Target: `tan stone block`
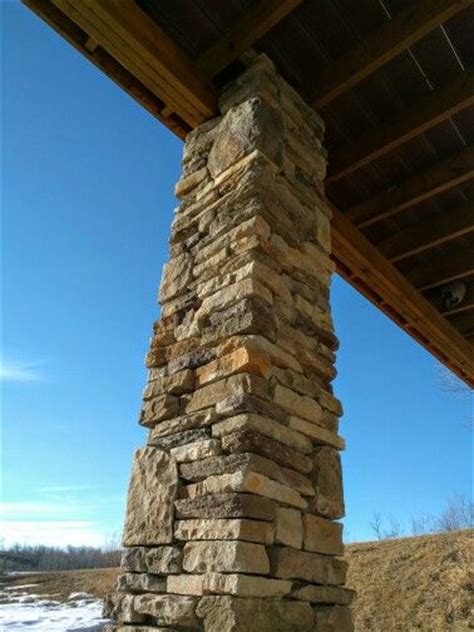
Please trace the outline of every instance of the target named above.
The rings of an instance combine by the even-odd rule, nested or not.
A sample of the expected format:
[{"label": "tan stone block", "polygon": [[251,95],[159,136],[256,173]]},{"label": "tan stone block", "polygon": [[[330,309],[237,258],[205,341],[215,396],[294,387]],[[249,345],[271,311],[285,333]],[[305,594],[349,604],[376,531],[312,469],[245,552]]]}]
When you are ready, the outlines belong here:
[{"label": "tan stone block", "polygon": [[328,604],[349,605],[354,598],[355,592],[349,589],[340,587],[315,585],[309,584],[292,591],[292,596],[299,600],[312,602],[313,603]]},{"label": "tan stone block", "polygon": [[342,531],[343,527],[342,524],[310,514],[306,514],[303,519],[304,525],[304,549],[307,550],[324,554],[343,555]]},{"label": "tan stone block", "polygon": [[281,406],[287,409],[292,414],[298,417],[301,417],[314,423],[316,423],[322,418],[322,408],[315,400],[309,397],[300,395],[294,391],[278,384],[277,384],[274,390],[274,401]]},{"label": "tan stone block", "polygon": [[315,487],[316,493],[315,497],[310,500],[310,511],[317,513],[327,518],[334,519],[342,518],[344,515],[344,499],[342,483],[342,471],[340,457],[337,451],[333,448],[324,446],[316,448],[314,458],[314,466],[312,471],[310,477]]},{"label": "tan stone block", "polygon": [[[312,461],[306,456],[297,450],[267,436],[251,428],[244,428],[230,434],[222,435],[222,448],[224,452],[232,454],[251,452],[267,457],[275,461],[281,465],[288,466],[304,473],[310,472],[313,466]],[[314,495],[314,487],[311,485],[311,493],[306,495]],[[294,487],[298,489],[297,485],[289,485]]]},{"label": "tan stone block", "polygon": [[333,606],[329,606],[316,608],[315,610],[318,632],[354,632],[354,627],[350,611],[347,607],[335,605]]},{"label": "tan stone block", "polygon": [[244,335],[234,336],[223,342],[218,348],[218,354],[227,353],[242,346],[258,355],[265,356],[271,364],[285,368],[288,367],[296,371],[302,371],[301,365],[293,356],[285,351],[279,346],[271,342],[263,335],[245,334]]},{"label": "tan stone block", "polygon": [[213,408],[188,415],[179,416],[172,419],[163,421],[156,425],[150,432],[150,442],[152,443],[155,439],[194,429],[203,428],[208,426],[215,422],[218,417]]},{"label": "tan stone block", "polygon": [[140,417],[140,424],[149,428],[153,428],[158,423],[163,420],[171,418],[179,413],[179,401],[177,397],[167,394],[163,394],[144,402],[143,405]]},{"label": "tan stone block", "polygon": [[224,572],[237,572],[257,574],[268,574],[270,570],[268,557],[264,545],[238,541],[193,541],[185,544],[184,549],[183,566],[186,571],[191,573]]},{"label": "tan stone block", "polygon": [[150,545],[169,543],[173,540],[173,507],[177,492],[178,481],[177,466],[167,453],[155,448],[145,448],[136,450],[129,487],[123,538],[123,546]]},{"label": "tan stone block", "polygon": [[257,598],[240,598],[232,596],[203,596],[200,600],[196,612],[197,616],[203,619],[204,628],[205,632],[222,632],[227,631],[242,632],[315,632],[315,616],[309,604],[295,601]]},{"label": "tan stone block", "polygon": [[166,575],[174,573],[178,573],[182,571],[182,550],[175,546],[164,546],[158,547],[145,548],[145,563],[147,572],[162,575]]},{"label": "tan stone block", "polygon": [[221,454],[221,450],[220,441],[215,439],[204,439],[170,449],[170,454],[175,460],[178,463],[195,461],[201,459],[214,456]]},{"label": "tan stone block", "polygon": [[172,259],[164,265],[161,284],[159,294],[160,303],[164,303],[179,294],[186,292],[192,279],[192,272],[193,260],[187,252]]},{"label": "tan stone block", "polygon": [[242,597],[283,597],[291,592],[292,582],[284,580],[279,580],[262,577],[238,574],[227,574],[211,573],[205,576],[204,583],[204,592],[214,594],[230,594]]},{"label": "tan stone block", "polygon": [[180,475],[187,480],[195,482],[211,476],[237,471],[251,471],[259,473],[290,487],[305,495],[314,496],[314,488],[309,478],[296,471],[277,464],[274,460],[249,452],[247,452],[208,458],[193,463],[180,466]]},{"label": "tan stone block", "polygon": [[146,400],[153,398],[164,393],[171,395],[178,395],[193,390],[194,386],[194,373],[189,368],[169,376],[165,376],[161,378],[149,381],[144,391],[143,396]]},{"label": "tan stone block", "polygon": [[171,593],[185,595],[193,595],[200,596],[204,594],[204,583],[205,575],[195,575],[188,574],[184,575],[171,575],[166,578],[166,589],[168,593]]},{"label": "tan stone block", "polygon": [[271,551],[272,564],[272,568],[276,577],[287,579],[298,579],[321,584],[340,585],[344,583],[347,569],[347,563],[334,557],[320,554],[297,550],[293,548],[281,547]]},{"label": "tan stone block", "polygon": [[246,279],[230,285],[205,298],[195,315],[196,322],[201,323],[212,313],[240,300],[253,296],[258,297],[271,305],[273,301],[271,292],[260,282],[253,278],[246,278]]},{"label": "tan stone block", "polygon": [[276,519],[275,542],[298,549],[302,548],[303,534],[303,525],[301,512],[297,510],[283,507],[276,507]]},{"label": "tan stone block", "polygon": [[197,602],[195,598],[175,595],[161,595],[145,594],[134,597],[134,606],[138,613],[152,617],[160,624],[167,626],[173,626],[173,625],[187,629],[196,629],[198,622],[194,614]]},{"label": "tan stone block", "polygon": [[175,196],[178,198],[182,198],[199,185],[208,177],[209,173],[207,167],[204,167],[194,172],[187,176],[183,177],[179,180],[175,186]]},{"label": "tan stone block", "polygon": [[218,423],[212,427],[212,435],[220,437],[241,430],[249,429],[256,431],[304,453],[308,454],[312,452],[312,444],[304,435],[272,419],[258,415],[248,414],[241,414]]},{"label": "tan stone block", "polygon": [[269,374],[270,368],[270,364],[267,358],[254,352],[242,347],[196,370],[196,377],[198,386],[238,373],[249,373],[265,377]]},{"label": "tan stone block", "polygon": [[178,518],[232,518],[236,517],[251,518],[266,521],[272,521],[275,513],[275,503],[267,498],[251,494],[228,493],[226,494],[216,494],[200,497],[193,499],[181,499],[175,502],[176,514]]},{"label": "tan stone block", "polygon": [[293,416],[289,418],[289,427],[306,435],[312,439],[314,443],[322,445],[327,445],[335,448],[339,450],[345,450],[345,442],[343,438],[316,424]]},{"label": "tan stone block", "polygon": [[146,618],[136,609],[135,600],[135,596],[119,592],[114,592],[106,595],[104,600],[103,615],[104,617],[113,619],[119,623],[142,623]]},{"label": "tan stone block", "polygon": [[175,526],[174,535],[175,539],[187,541],[196,540],[240,540],[258,543],[272,544],[274,535],[274,529],[271,523],[261,521],[236,518],[238,519],[207,519],[179,520],[175,522]]},{"label": "tan stone block", "polygon": [[246,374],[238,374],[206,385],[198,389],[191,396],[183,396],[183,399],[187,397],[186,415],[214,405],[232,395],[236,395],[246,393],[254,393],[259,396],[266,397],[268,390],[268,385],[265,379],[259,376],[245,373]]},{"label": "tan stone block", "polygon": [[130,593],[142,593],[146,592],[163,593],[166,589],[166,580],[158,576],[146,573],[122,573],[117,580],[117,590]]},{"label": "tan stone block", "polygon": [[343,415],[343,410],[341,402],[332,394],[326,391],[322,390],[319,397],[319,400],[322,406],[331,412],[339,417]]},{"label": "tan stone block", "polygon": [[304,509],[308,504],[297,491],[270,479],[260,474],[249,471],[238,471],[233,473],[214,476],[209,477],[201,482],[186,486],[185,490],[189,498],[194,498],[198,496],[216,493],[241,492],[245,492],[257,494],[277,501],[281,503]]}]

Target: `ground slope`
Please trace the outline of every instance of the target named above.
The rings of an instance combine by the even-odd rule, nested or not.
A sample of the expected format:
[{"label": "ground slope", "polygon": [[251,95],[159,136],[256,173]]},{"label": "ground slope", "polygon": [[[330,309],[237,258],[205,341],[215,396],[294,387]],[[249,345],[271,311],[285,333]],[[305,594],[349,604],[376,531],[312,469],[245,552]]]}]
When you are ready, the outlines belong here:
[{"label": "ground slope", "polygon": [[473,604],[474,561],[473,557],[473,531],[459,531],[450,533],[350,545],[346,547],[346,558],[349,563],[348,585],[357,591],[358,596],[353,605],[354,615],[357,632],[462,632],[474,629]]},{"label": "ground slope", "polygon": [[[473,594],[473,531],[461,531],[452,533],[350,545],[346,547],[346,556],[349,563],[348,585],[359,593],[353,605],[356,632],[467,632],[474,629],[474,618],[472,614]],[[44,597],[53,596],[57,600],[67,600],[71,593],[88,593],[100,598],[112,589],[117,575],[118,569],[55,572],[23,575],[4,579],[10,586],[33,585],[31,591]]]}]

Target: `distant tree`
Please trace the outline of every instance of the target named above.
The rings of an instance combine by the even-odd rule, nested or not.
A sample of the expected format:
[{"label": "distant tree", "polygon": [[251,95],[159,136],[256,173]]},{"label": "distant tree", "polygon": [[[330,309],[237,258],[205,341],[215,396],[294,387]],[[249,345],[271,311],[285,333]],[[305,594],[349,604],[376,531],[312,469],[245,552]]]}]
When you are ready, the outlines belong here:
[{"label": "distant tree", "polygon": [[474,524],[474,503],[466,498],[466,496],[457,494],[449,500],[446,507],[439,516],[435,518],[434,525],[436,531],[441,532],[446,532],[469,528],[473,528]]},{"label": "distant tree", "polygon": [[372,519],[369,524],[370,524],[371,529],[378,540],[383,540],[383,527],[382,529],[383,522],[383,518],[381,512],[374,512]]},{"label": "distant tree", "polygon": [[[458,398],[471,399],[473,391],[468,385],[461,380],[448,369],[442,365],[439,365],[438,376],[438,382],[440,390],[447,393],[451,393]],[[470,410],[463,424],[469,429],[474,431],[474,412],[471,404]]]}]

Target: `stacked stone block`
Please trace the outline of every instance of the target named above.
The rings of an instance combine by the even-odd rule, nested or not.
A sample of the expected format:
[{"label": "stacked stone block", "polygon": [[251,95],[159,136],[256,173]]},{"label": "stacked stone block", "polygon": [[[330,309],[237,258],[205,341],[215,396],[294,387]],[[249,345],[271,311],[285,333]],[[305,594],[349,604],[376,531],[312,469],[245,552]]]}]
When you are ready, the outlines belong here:
[{"label": "stacked stone block", "polygon": [[117,622],[108,628],[116,632],[148,632],[159,630],[345,632],[352,629],[348,607],[352,592],[343,587],[346,573],[340,520],[344,509],[339,451],[345,447],[337,428],[342,409],[331,388],[337,344],[330,314],[329,287],[333,264],[330,259],[330,213],[324,199],[325,154],[322,146],[323,122],[278,75],[270,61],[263,56],[252,58],[246,71],[222,93],[221,116],[201,126],[189,135],[184,151],[183,175],[175,190],[180,202],[172,227],[170,261],[165,265],[160,289],[161,317],[155,326],[147,361],[149,374],[140,421],[149,431],[147,446],[136,452],[130,483],[124,535],[125,550],[116,592],[107,598],[106,613]]}]

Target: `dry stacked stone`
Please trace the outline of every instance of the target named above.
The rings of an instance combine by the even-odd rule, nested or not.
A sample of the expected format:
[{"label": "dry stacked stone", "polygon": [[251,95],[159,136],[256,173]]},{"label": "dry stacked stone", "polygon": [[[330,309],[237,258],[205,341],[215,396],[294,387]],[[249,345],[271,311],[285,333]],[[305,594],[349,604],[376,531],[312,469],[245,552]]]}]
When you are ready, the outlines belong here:
[{"label": "dry stacked stone", "polygon": [[323,196],[326,158],[322,143],[324,125],[320,117],[282,80],[266,56],[253,57],[244,73],[221,94],[221,116],[204,124],[190,134],[184,148],[183,175],[175,190],[180,201],[172,227],[170,261],[164,267],[159,297],[162,308],[146,361],[149,371],[140,423],[149,430],[147,446],[136,451],[131,477],[123,541],[125,550],[116,591],[106,600],[106,614],[117,622],[108,627],[109,632],[141,632],[181,630],[276,632],[347,632],[353,629],[348,607],[352,592],[343,587],[346,575],[340,519],[344,514],[340,455],[345,443],[337,433],[342,407],[331,391],[337,342],[334,335],[329,300],[329,285],[334,266],[330,258],[330,212]]}]

